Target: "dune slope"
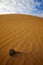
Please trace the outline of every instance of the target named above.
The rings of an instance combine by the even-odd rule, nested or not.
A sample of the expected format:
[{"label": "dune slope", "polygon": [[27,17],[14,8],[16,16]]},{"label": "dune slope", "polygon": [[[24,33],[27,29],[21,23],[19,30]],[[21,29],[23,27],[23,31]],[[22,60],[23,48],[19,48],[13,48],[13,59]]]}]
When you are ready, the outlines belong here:
[{"label": "dune slope", "polygon": [[[41,18],[36,17],[27,15],[20,15],[14,14],[16,15],[0,15],[0,65],[43,65],[43,19]],[[16,50],[18,52],[20,53],[18,53],[12,57],[9,56],[9,50],[12,49],[12,48]]]}]

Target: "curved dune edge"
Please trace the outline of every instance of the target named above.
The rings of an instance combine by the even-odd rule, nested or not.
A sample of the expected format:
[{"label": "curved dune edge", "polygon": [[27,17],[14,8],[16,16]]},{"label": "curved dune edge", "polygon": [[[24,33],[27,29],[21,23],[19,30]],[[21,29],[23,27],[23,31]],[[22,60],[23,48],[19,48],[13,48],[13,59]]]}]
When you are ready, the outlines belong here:
[{"label": "curved dune edge", "polygon": [[[0,18],[0,65],[43,65],[43,19],[38,17],[31,16],[25,15],[18,15],[14,14],[16,15],[1,15]],[[19,53],[14,56],[15,57],[10,57],[9,54],[9,50],[12,48],[19,52]]]}]

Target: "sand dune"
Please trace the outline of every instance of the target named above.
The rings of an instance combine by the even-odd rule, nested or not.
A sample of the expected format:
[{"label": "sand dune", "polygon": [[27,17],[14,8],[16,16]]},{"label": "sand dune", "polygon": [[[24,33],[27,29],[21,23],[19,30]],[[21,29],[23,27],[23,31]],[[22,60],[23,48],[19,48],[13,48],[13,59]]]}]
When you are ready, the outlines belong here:
[{"label": "sand dune", "polygon": [[[0,15],[0,65],[43,65],[43,18],[33,17],[35,16],[24,15],[20,15],[14,14],[16,15]],[[19,52],[20,53],[17,53],[14,57],[10,57],[9,54],[9,50],[12,49],[12,48]]]}]

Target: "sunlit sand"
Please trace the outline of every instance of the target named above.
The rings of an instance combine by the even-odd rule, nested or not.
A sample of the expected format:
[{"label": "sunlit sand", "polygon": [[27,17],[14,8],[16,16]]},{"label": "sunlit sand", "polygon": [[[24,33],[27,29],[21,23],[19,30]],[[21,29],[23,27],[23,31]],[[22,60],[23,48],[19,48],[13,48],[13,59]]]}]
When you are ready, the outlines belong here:
[{"label": "sunlit sand", "polygon": [[[16,15],[0,15],[0,65],[43,65],[43,19],[41,18],[36,17],[27,15],[20,15],[14,14]],[[18,54],[13,57],[10,57],[9,54],[9,50],[12,49],[13,49],[17,51],[18,52],[20,52]]]}]

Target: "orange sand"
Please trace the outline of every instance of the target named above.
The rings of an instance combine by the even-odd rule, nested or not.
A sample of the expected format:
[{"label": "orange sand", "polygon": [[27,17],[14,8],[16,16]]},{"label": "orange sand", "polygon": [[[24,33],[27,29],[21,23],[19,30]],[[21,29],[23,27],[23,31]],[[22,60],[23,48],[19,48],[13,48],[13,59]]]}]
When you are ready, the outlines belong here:
[{"label": "orange sand", "polygon": [[[20,15],[14,14],[16,15],[0,15],[0,65],[43,65],[43,19],[41,18],[36,17],[27,15]],[[17,54],[13,57],[10,57],[9,55],[9,51],[12,47],[14,49],[19,52],[21,52]]]}]

